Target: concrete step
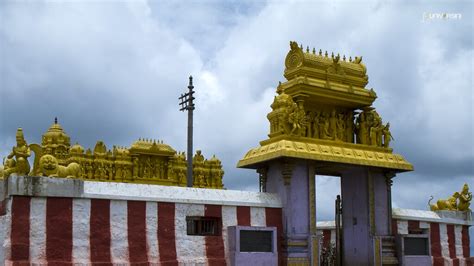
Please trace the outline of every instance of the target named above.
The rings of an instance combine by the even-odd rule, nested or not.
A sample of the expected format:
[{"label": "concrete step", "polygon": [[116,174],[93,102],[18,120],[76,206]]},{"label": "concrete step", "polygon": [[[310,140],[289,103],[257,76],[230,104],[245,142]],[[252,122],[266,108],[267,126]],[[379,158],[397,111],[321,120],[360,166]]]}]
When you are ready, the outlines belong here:
[{"label": "concrete step", "polygon": [[394,237],[384,237],[382,240],[382,265],[399,265],[399,262],[397,257],[397,253],[395,239]]},{"label": "concrete step", "polygon": [[382,264],[385,265],[398,265],[398,263],[399,263],[397,258],[395,257],[389,256],[391,257],[382,257]]}]

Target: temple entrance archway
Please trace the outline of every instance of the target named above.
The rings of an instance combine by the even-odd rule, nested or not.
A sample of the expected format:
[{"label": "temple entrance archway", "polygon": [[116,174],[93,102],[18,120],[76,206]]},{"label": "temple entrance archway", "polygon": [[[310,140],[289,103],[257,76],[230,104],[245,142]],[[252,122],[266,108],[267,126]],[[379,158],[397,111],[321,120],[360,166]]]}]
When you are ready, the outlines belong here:
[{"label": "temple entrance archway", "polygon": [[264,191],[278,194],[282,200],[283,210],[283,264],[294,265],[318,265],[318,244],[316,228],[316,215],[317,203],[314,199],[318,189],[314,176],[319,175],[340,176],[342,204],[342,263],[346,265],[381,265],[383,260],[381,251],[383,239],[392,239],[390,230],[391,212],[391,182],[396,173],[414,170],[413,166],[400,155],[394,153],[390,145],[393,138],[390,131],[390,123],[385,122],[372,105],[377,97],[374,89],[365,87],[368,83],[367,70],[360,57],[354,58],[319,52],[314,49],[304,49],[295,42],[290,42],[290,49],[285,60],[284,76],[288,81],[279,83],[276,89],[277,95],[271,105],[272,110],[267,116],[270,123],[269,138],[260,142],[260,146],[249,151],[238,163],[238,167],[256,169],[260,175],[260,183]]}]

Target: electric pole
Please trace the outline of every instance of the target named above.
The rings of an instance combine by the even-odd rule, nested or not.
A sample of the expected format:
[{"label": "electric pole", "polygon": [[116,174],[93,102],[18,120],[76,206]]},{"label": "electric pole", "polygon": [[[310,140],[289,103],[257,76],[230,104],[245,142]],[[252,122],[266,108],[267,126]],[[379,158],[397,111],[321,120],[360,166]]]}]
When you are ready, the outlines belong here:
[{"label": "electric pole", "polygon": [[193,187],[193,164],[192,160],[193,152],[193,111],[195,108],[193,101],[195,99],[193,96],[194,92],[194,88],[192,80],[192,75],[189,78],[188,93],[182,94],[179,98],[180,102],[179,104],[181,107],[180,111],[188,111],[188,117],[187,140],[187,187]]}]

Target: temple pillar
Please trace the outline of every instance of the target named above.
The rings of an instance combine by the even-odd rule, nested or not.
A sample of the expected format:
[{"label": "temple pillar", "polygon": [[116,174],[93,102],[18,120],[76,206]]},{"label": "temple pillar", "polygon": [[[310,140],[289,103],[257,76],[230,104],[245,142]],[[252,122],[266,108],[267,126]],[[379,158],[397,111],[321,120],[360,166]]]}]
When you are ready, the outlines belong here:
[{"label": "temple pillar", "polygon": [[[310,220],[310,205],[309,201],[310,189],[310,178],[312,169],[306,160],[276,160],[268,163],[268,176],[266,182],[266,192],[275,193],[279,195],[282,201],[283,207],[283,224],[284,252],[283,256],[287,265],[309,265],[311,258],[311,243],[312,239],[310,229],[311,222],[315,223],[315,218]],[[312,176],[314,180],[314,174]]]},{"label": "temple pillar", "polygon": [[391,206],[389,190],[387,189],[386,174],[381,170],[373,168],[356,167],[352,167],[341,171],[342,216],[342,228],[343,234],[342,253],[342,257],[344,265],[378,265],[381,261],[380,242],[382,237],[390,235]]}]

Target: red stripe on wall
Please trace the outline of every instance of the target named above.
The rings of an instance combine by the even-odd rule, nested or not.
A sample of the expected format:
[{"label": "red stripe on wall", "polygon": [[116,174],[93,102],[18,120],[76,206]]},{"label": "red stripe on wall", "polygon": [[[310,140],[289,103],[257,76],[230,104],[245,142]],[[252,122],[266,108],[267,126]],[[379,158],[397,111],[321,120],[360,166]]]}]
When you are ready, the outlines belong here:
[{"label": "red stripe on wall", "polygon": [[108,265],[112,265],[111,260],[110,244],[111,240],[110,223],[110,200],[102,199],[91,199],[90,227],[90,257],[91,262],[95,264]]},{"label": "red stripe on wall", "polygon": [[22,262],[28,265],[29,261],[29,242],[30,220],[30,197],[24,197],[14,196],[12,199],[12,208],[11,241],[11,258],[10,258],[12,262]]},{"label": "red stripe on wall", "polygon": [[222,229],[222,207],[219,205],[207,205],[206,203],[205,208],[204,216],[209,217],[218,218],[220,223],[219,226],[219,231],[220,229],[219,235],[213,236],[205,236],[206,254],[207,259],[208,257],[208,262],[210,266],[217,265],[226,265],[225,257],[224,244],[221,231]]},{"label": "red stripe on wall", "polygon": [[147,266],[148,260],[147,254],[146,229],[146,202],[142,201],[127,201],[127,216],[128,234],[129,256],[130,263],[141,263]]},{"label": "red stripe on wall", "polygon": [[65,263],[70,263],[72,260],[72,240],[73,236],[72,231],[72,198],[52,198],[47,198],[46,207],[46,257],[48,262]]},{"label": "red stripe on wall", "polygon": [[175,233],[175,203],[163,203],[159,202],[158,205],[158,239],[159,247],[160,261],[163,266],[167,266],[178,265],[176,252]]},{"label": "red stripe on wall", "polygon": [[409,220],[408,223],[408,228],[409,234],[415,233],[419,233],[420,231],[420,223],[419,221],[415,221]]},{"label": "red stripe on wall", "polygon": [[323,232],[323,248],[328,248],[330,245],[331,234],[331,230],[329,229],[324,229]]},{"label": "red stripe on wall", "polygon": [[454,225],[452,224],[447,224],[448,245],[449,250],[449,254],[450,258],[456,258],[455,241],[455,234]]},{"label": "red stripe on wall", "polygon": [[455,266],[459,266],[460,264],[459,259],[458,258],[454,258],[452,261],[452,265]]},{"label": "red stripe on wall", "polygon": [[398,225],[397,220],[393,219],[392,220],[392,224],[391,222],[392,230],[392,235],[396,236],[397,234],[398,236]]},{"label": "red stripe on wall", "polygon": [[440,235],[439,224],[437,223],[430,223],[430,234],[431,254],[434,258],[435,259],[434,262],[435,264],[437,258],[442,256],[441,254],[441,250]]},{"label": "red stripe on wall", "polygon": [[250,211],[250,207],[246,206],[237,206],[237,221],[238,225],[243,226],[250,226],[251,224],[250,220],[251,218]]},{"label": "red stripe on wall", "polygon": [[277,229],[277,246],[279,261],[279,265],[284,265],[282,253],[283,236],[282,217],[282,209],[280,208],[265,208],[266,220],[266,226],[271,227],[276,227]]},{"label": "red stripe on wall", "polygon": [[462,227],[462,241],[463,257],[468,258],[470,257],[470,241],[469,237],[468,226],[464,225]]},{"label": "red stripe on wall", "polygon": [[434,257],[433,260],[433,266],[444,266],[444,258],[442,257]]}]

